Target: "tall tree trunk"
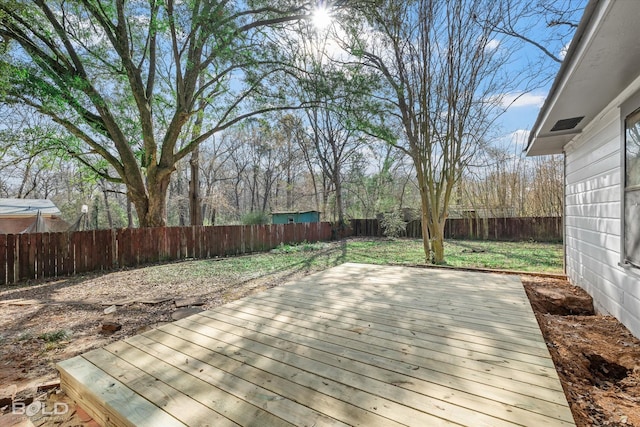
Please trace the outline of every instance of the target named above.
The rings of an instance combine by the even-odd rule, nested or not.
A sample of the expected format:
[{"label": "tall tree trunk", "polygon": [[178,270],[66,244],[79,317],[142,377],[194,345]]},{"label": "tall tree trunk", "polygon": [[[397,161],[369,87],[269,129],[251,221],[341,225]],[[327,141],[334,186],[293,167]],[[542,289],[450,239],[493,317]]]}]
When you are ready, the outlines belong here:
[{"label": "tall tree trunk", "polygon": [[444,263],[444,228],[446,219],[432,218],[431,219],[428,226],[430,235],[430,240],[433,256],[433,264],[440,264]]},{"label": "tall tree trunk", "polygon": [[342,189],[342,185],[341,178],[338,172],[336,170],[334,177],[334,183],[336,194],[335,202],[336,204],[336,208],[339,226],[343,227],[345,223],[344,218],[343,204]]},{"label": "tall tree trunk", "polygon": [[430,233],[429,229],[430,215],[430,205],[427,196],[427,189],[423,187],[422,181],[419,181],[420,188],[421,204],[422,213],[421,220],[421,225],[423,241],[423,247],[425,255],[425,262],[429,263],[432,262],[432,255],[430,241]]},{"label": "tall tree trunk", "polygon": [[106,189],[106,187],[103,191],[104,200],[106,213],[108,222],[109,229],[113,229],[114,228],[110,205],[109,202],[108,197],[108,193]]},{"label": "tall tree trunk", "polygon": [[147,193],[142,193],[130,191],[129,195],[138,215],[139,223],[140,227],[162,227],[166,226],[167,211],[166,202],[169,184],[170,184],[170,173],[166,173],[162,174],[158,173],[154,174],[149,173]]},{"label": "tall tree trunk", "polygon": [[133,208],[131,199],[128,194],[127,197],[127,219],[128,221],[127,228],[133,228],[134,224],[133,223]]},{"label": "tall tree trunk", "polygon": [[[190,225],[195,226],[199,226],[203,224],[202,206],[200,192],[199,150],[199,146],[196,146],[191,153],[190,166],[189,197]],[[204,116],[205,100],[204,95],[199,99],[199,110],[197,114],[192,133],[192,138],[195,139],[201,133]],[[205,84],[204,74],[200,74],[198,84],[200,88]]]},{"label": "tall tree trunk", "polygon": [[292,143],[291,138],[287,138],[287,154],[286,177],[286,209],[290,211],[293,209],[294,202],[293,199],[293,187],[294,183],[292,169],[293,156],[292,155]]},{"label": "tall tree trunk", "polygon": [[190,224],[193,226],[198,226],[203,224],[203,219],[202,215],[200,191],[199,166],[199,149],[197,146],[191,154],[190,165],[189,197]]}]

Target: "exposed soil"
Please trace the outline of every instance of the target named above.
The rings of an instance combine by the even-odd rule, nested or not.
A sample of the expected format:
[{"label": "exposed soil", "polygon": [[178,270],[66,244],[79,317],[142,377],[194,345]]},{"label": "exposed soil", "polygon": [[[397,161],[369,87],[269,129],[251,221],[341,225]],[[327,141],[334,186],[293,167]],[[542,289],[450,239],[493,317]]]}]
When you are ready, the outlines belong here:
[{"label": "exposed soil", "polygon": [[590,297],[581,289],[571,285],[564,280],[521,277],[554,362],[577,425],[582,426],[640,426],[640,341],[635,337],[619,322],[612,316],[594,315]]},{"label": "exposed soil", "polygon": [[[241,282],[225,283],[212,283],[205,280],[158,285],[145,282],[136,269],[99,275],[79,277],[33,285],[9,287],[0,292],[0,426],[25,425],[87,426],[96,424],[80,409],[75,407],[56,385],[57,377],[54,363],[125,338],[170,321],[177,311],[185,308],[208,309],[312,272],[281,273]],[[522,279],[541,327],[578,426],[640,426],[640,341],[614,318],[593,314],[591,301],[584,291],[558,279],[523,276]],[[42,399],[51,413],[56,402],[70,404],[71,411],[65,414],[27,417],[11,414],[12,400],[27,405]],[[186,307],[178,308],[175,302],[189,297]],[[103,325],[111,323],[113,327],[103,330]]]}]

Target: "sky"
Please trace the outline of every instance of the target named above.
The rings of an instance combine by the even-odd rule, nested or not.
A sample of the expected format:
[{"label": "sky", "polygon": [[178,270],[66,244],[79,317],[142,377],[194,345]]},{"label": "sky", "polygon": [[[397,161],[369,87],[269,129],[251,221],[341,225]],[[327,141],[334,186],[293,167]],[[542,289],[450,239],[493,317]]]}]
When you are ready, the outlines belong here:
[{"label": "sky", "polygon": [[[510,88],[511,92],[502,95],[503,105],[507,109],[494,124],[495,131],[492,136],[494,145],[506,147],[512,147],[514,151],[526,148],[529,133],[536,121],[539,112],[549,91],[554,78],[560,67],[560,63],[552,60],[543,54],[541,50],[531,44],[519,41],[515,38],[501,35],[489,42],[488,49],[503,49],[509,57],[507,72],[516,80],[529,73],[533,79],[522,79],[521,87]],[[559,58],[563,58],[571,40],[573,30],[568,26],[548,27],[547,22],[548,18],[535,14],[516,22],[517,31],[543,45]],[[578,23],[588,0],[550,0],[544,5],[559,10],[574,10],[574,14],[561,16],[557,20]],[[322,31],[331,24],[331,18],[324,9],[320,8],[314,17],[313,24]],[[515,42],[517,49],[512,50]]]},{"label": "sky", "polygon": [[[526,68],[527,61],[534,64],[536,59],[546,61],[540,65],[543,70],[540,77],[541,83],[538,83],[534,89],[520,93],[512,93],[504,97],[505,104],[512,104],[500,118],[496,124],[501,129],[498,138],[501,144],[514,143],[523,149],[526,147],[529,133],[536,121],[539,112],[546,98],[556,74],[560,68],[560,64],[545,57],[539,49],[530,44],[523,43],[518,54],[518,59],[511,64],[513,68],[511,72],[515,74]],[[562,28],[569,31],[569,35],[560,40],[548,40],[551,36],[552,29],[548,27],[544,19],[537,17],[533,17],[527,21],[531,24],[527,29],[527,36],[543,44],[554,54],[563,59],[571,40],[572,32],[567,26]],[[578,11],[572,16],[566,16],[565,18],[577,24],[582,16],[582,12],[588,0],[556,0],[552,3],[559,8],[573,7]]]}]

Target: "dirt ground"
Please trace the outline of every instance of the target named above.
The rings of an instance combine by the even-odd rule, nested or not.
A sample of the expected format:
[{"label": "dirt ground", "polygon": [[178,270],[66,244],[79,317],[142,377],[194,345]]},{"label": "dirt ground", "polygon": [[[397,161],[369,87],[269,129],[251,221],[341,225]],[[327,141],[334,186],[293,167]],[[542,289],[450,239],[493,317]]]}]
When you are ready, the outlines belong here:
[{"label": "dirt ground", "polygon": [[[0,291],[0,426],[94,426],[94,422],[59,390],[55,363],[171,321],[185,309],[208,309],[255,292],[274,286],[308,272],[285,276],[281,273],[244,282],[220,283],[203,282],[155,284],[146,283],[134,269],[95,276],[78,277],[33,285],[9,287]],[[640,426],[640,342],[612,317],[594,315],[589,297],[581,290],[562,280],[522,276],[523,281],[554,361],[578,426]],[[48,411],[27,417],[22,414],[41,407],[36,405],[45,405]]]},{"label": "dirt ground", "polygon": [[635,337],[619,322],[611,316],[594,315],[590,298],[582,289],[573,286],[564,280],[523,277],[523,282],[554,362],[577,425],[582,426],[640,426],[640,341]]}]

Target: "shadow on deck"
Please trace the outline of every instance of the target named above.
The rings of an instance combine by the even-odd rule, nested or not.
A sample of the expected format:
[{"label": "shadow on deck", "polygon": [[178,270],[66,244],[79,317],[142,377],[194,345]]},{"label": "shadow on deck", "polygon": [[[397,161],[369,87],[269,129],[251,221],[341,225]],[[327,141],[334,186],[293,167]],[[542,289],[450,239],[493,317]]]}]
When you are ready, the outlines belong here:
[{"label": "shadow on deck", "polygon": [[331,426],[350,425],[373,426],[427,426],[450,425],[491,426],[524,425],[566,426],[574,425],[561,385],[519,278],[503,275],[352,264],[345,264],[178,321],[60,363],[62,388],[101,424],[148,426],[234,426]]}]

